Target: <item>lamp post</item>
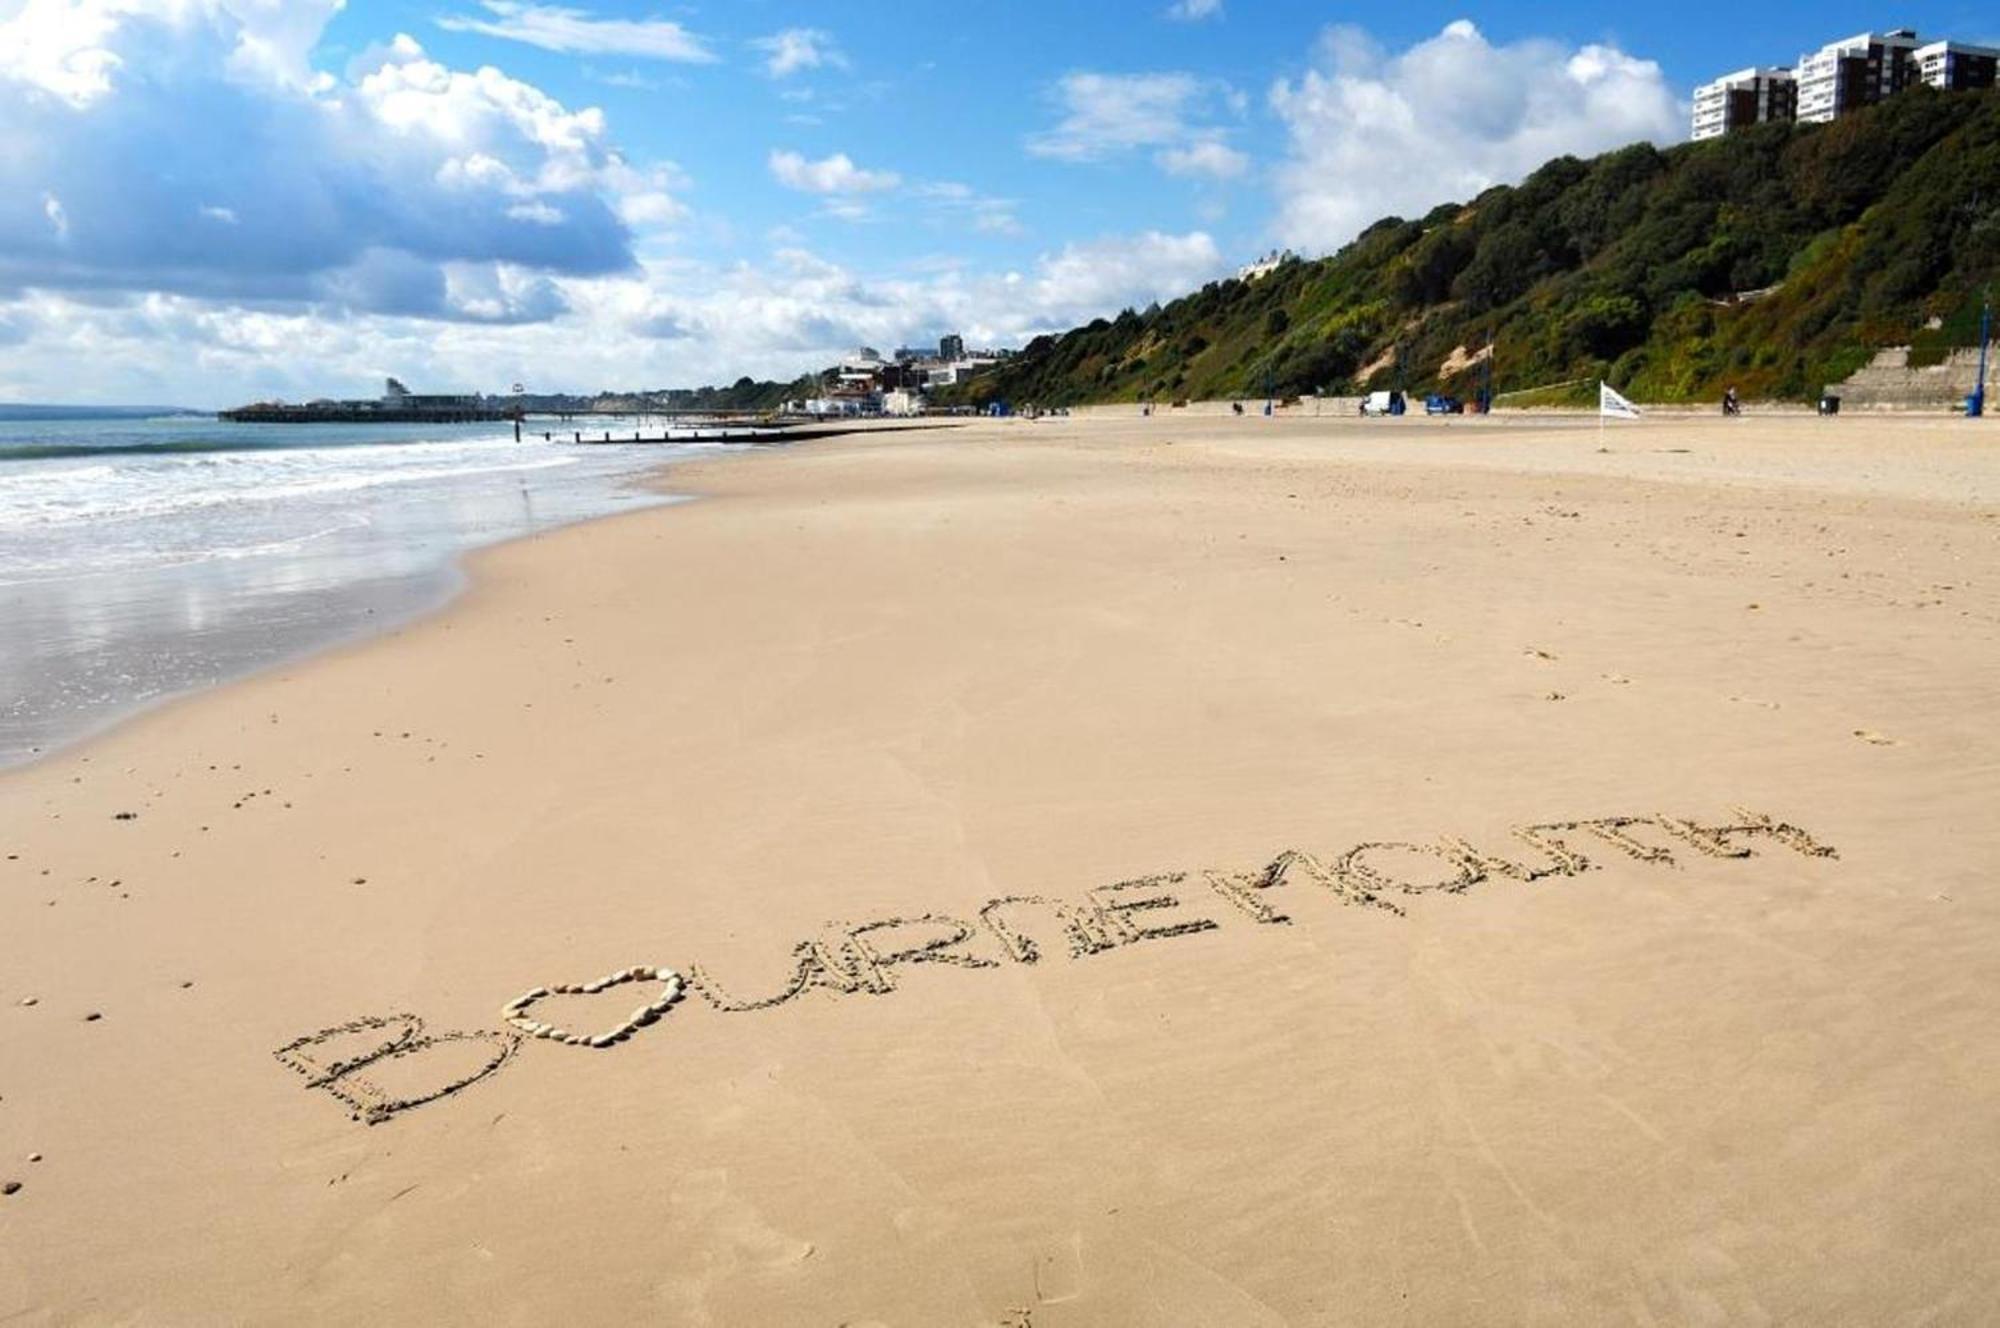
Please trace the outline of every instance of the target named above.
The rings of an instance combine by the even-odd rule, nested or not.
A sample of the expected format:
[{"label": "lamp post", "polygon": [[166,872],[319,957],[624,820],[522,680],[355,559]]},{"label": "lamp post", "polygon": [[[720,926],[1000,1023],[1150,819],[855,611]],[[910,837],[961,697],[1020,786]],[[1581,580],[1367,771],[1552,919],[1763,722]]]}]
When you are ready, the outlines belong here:
[{"label": "lamp post", "polygon": [[1967,417],[1980,418],[1983,413],[1991,335],[1991,304],[1990,292],[1982,307],[1980,353],[1977,377],[1973,391],[1967,402]]}]

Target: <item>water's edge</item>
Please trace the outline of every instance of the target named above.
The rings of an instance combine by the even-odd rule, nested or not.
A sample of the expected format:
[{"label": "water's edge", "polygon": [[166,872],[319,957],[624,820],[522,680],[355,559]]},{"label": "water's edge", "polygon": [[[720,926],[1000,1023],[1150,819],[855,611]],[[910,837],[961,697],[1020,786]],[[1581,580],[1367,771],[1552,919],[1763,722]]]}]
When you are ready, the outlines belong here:
[{"label": "water's edge", "polygon": [[732,449],[699,452],[691,457],[661,457],[615,483],[623,501],[618,507],[550,520],[546,525],[440,551],[440,557],[417,572],[390,582],[341,586],[314,592],[315,606],[325,611],[345,596],[350,601],[339,616],[320,619],[321,630],[300,631],[279,648],[195,682],[97,710],[79,723],[49,728],[30,749],[0,748],[0,779],[28,771],[46,761],[78,751],[132,723],[182,703],[319,658],[370,643],[450,611],[478,581],[470,563],[484,553],[579,526],[643,514],[697,500],[698,495],[669,490],[668,480],[677,467],[696,461],[714,461],[737,453]]}]

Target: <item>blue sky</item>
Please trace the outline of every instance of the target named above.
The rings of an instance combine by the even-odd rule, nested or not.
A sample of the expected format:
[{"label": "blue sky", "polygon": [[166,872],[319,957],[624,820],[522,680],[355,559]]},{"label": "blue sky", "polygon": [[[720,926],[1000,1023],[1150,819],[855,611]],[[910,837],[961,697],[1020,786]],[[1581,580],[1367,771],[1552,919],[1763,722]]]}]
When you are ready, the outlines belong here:
[{"label": "blue sky", "polygon": [[1783,63],[1820,42],[1889,23],[1972,40],[2000,37],[1990,5],[1918,4],[1891,13],[1859,3],[1667,6],[1253,3],[1249,0],[1058,0],[886,11],[756,0],[708,6],[453,0],[0,0],[0,399],[230,402],[256,396],[370,392],[386,373],[429,388],[661,386],[798,373],[854,344],[930,340],[946,330],[1002,344],[1189,289],[1277,245],[1326,253],[1384,213],[1410,214],[1522,174],[1553,154],[1680,138],[1693,84],[1744,63]]}]

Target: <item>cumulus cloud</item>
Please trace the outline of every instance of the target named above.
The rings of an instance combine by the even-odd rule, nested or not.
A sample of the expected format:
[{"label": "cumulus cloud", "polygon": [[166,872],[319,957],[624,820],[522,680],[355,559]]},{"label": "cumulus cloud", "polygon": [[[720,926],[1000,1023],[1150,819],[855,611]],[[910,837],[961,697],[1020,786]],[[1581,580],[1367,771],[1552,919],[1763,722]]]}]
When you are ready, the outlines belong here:
[{"label": "cumulus cloud", "polygon": [[1288,130],[1288,158],[1278,173],[1278,235],[1288,244],[1315,252],[1337,248],[1384,215],[1418,216],[1440,203],[1468,198],[1494,184],[1518,179],[1555,156],[1593,154],[1640,140],[1673,141],[1685,128],[1682,110],[1658,65],[1602,44],[1572,48],[1544,39],[1494,45],[1471,22],[1458,21],[1404,52],[1389,53],[1356,28],[1333,27],[1322,38],[1315,66],[1297,81],[1279,80],[1270,92],[1270,106]]},{"label": "cumulus cloud", "polygon": [[1108,74],[1080,70],[1063,76],[1051,91],[1062,117],[1054,127],[1030,138],[1027,147],[1034,156],[1076,163],[1101,161],[1140,150],[1154,149],[1154,160],[1164,171],[1175,176],[1231,179],[1248,172],[1249,159],[1227,143],[1227,130],[1210,122],[1218,111],[1241,115],[1246,99],[1223,84],[1184,73]]},{"label": "cumulus cloud", "polygon": [[224,300],[329,304],[338,308],[487,320],[544,315],[559,307],[534,274],[592,275],[631,268],[631,226],[664,224],[679,215],[662,168],[635,169],[610,145],[601,111],[573,108],[495,69],[451,70],[406,36],[366,53],[342,80],[313,70],[308,57],[338,0],[272,5],[256,0],[30,0],[0,26],[0,232],[0,287],[171,292]]},{"label": "cumulus cloud", "polygon": [[481,0],[481,6],[491,17],[448,15],[436,19],[438,26],[450,31],[476,33],[562,53],[585,54],[610,54],[683,63],[711,63],[717,58],[704,41],[675,22],[657,19],[637,20],[599,18],[581,10],[500,0]]},{"label": "cumulus cloud", "polygon": [[1167,18],[1182,22],[1198,22],[1221,15],[1223,11],[1223,0],[1176,0],[1166,11]]},{"label": "cumulus cloud", "polygon": [[1026,284],[1030,308],[1038,310],[1047,330],[1064,328],[1125,306],[1178,297],[1220,274],[1225,265],[1218,247],[1209,235],[1198,231],[1180,235],[1149,231],[1140,234],[1067,245],[1061,251],[1043,258],[1033,279]]},{"label": "cumulus cloud", "polygon": [[844,69],[850,64],[832,37],[821,29],[795,27],[752,41],[751,46],[765,54],[765,70],[772,78],[784,78],[803,71],[825,67]]},{"label": "cumulus cloud", "polygon": [[[716,264],[673,258],[645,259],[633,273],[578,278],[518,272],[494,281],[488,268],[427,267],[390,252],[372,254],[342,275],[370,311],[331,320],[314,308],[224,306],[195,297],[162,293],[115,299],[43,289],[0,300],[0,342],[17,341],[0,360],[0,395],[25,399],[76,400],[79,362],[103,367],[83,392],[97,399],[168,401],[196,405],[231,404],[259,394],[296,397],[371,393],[384,373],[435,387],[498,390],[514,380],[545,390],[731,381],[743,373],[783,379],[823,367],[854,344],[898,344],[956,330],[976,344],[1010,345],[1194,288],[1228,268],[1210,236],[1150,232],[1071,244],[1044,254],[1020,271],[994,273],[947,262],[886,274],[862,273],[796,246],[781,248],[764,262]],[[422,313],[440,299],[458,300],[466,315],[443,327]]]},{"label": "cumulus cloud", "polygon": [[768,158],[769,173],[781,184],[794,190],[825,195],[857,194],[892,190],[901,183],[900,176],[894,172],[868,170],[858,167],[846,153],[837,153],[818,161],[811,161],[796,151],[776,150]]},{"label": "cumulus cloud", "polygon": [[660,264],[650,268],[645,282],[578,282],[575,298],[599,320],[644,336],[671,340],[685,363],[705,366],[693,377],[731,378],[745,371],[783,377],[822,367],[853,344],[894,344],[958,330],[976,344],[1023,344],[1034,336],[1186,292],[1228,268],[1213,238],[1201,232],[1178,235],[1151,231],[1074,243],[1042,255],[1027,270],[995,274],[946,263],[916,275],[867,276],[796,245],[779,249],[765,265],[736,264],[721,268]]},{"label": "cumulus cloud", "polygon": [[[334,75],[314,55],[336,0],[0,0],[0,344],[0,397],[235,403],[257,395],[366,394],[385,372],[438,388],[497,388],[516,379],[546,390],[790,375],[822,365],[855,340],[879,345],[962,330],[972,341],[1004,345],[1185,290],[1227,268],[1207,234],[1112,236],[1053,249],[1007,273],[937,254],[864,272],[789,245],[761,262],[696,261],[668,242],[662,230],[685,221],[687,183],[670,165],[627,160],[598,110],[569,105],[500,70],[450,68],[408,37],[360,50]],[[933,230],[1015,233],[1014,204],[955,181],[911,181],[840,154],[819,158],[774,153],[772,175],[829,206],[887,199]],[[1183,116],[1183,133],[1132,150],[1197,150],[1202,127]],[[1210,88],[1194,105],[1228,105]]]}]

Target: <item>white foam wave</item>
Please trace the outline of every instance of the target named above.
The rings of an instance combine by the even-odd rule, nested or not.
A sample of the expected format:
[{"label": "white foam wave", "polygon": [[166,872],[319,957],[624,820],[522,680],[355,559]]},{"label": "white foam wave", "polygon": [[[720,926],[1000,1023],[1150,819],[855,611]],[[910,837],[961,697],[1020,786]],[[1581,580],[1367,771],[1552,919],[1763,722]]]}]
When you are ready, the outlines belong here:
[{"label": "white foam wave", "polygon": [[[577,464],[574,456],[554,456],[498,461],[489,457],[470,457],[458,464],[410,464],[419,458],[372,458],[374,465],[325,465],[326,458],[299,451],[267,464],[236,467],[242,473],[225,477],[192,477],[184,469],[190,457],[173,457],[174,466],[86,468],[110,473],[93,476],[78,470],[69,482],[21,495],[0,491],[0,530],[51,527],[98,521],[155,517],[234,504],[275,503],[361,491],[381,486],[554,469]],[[444,460],[434,455],[421,460]]]}]

